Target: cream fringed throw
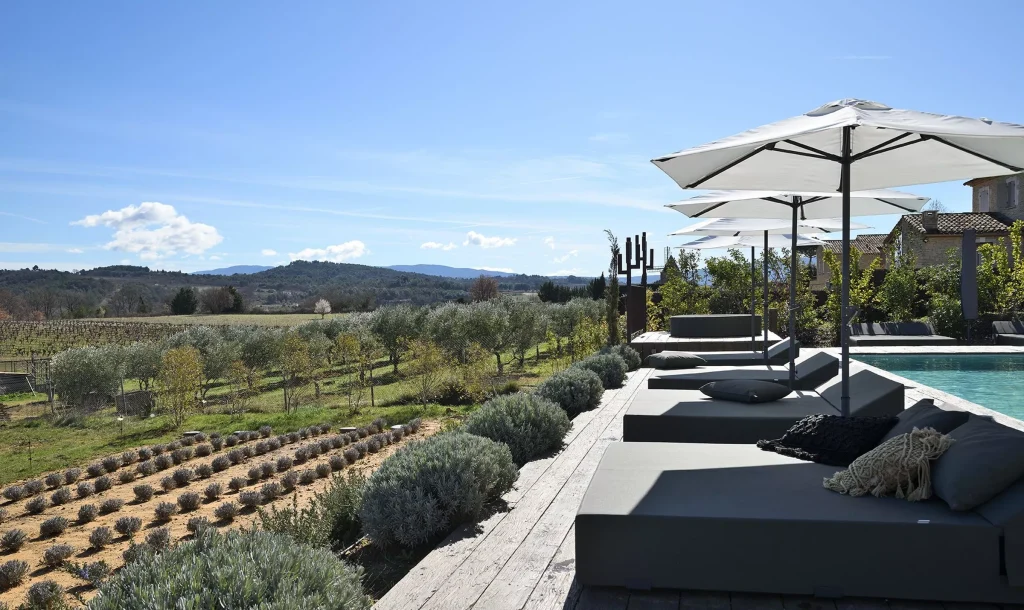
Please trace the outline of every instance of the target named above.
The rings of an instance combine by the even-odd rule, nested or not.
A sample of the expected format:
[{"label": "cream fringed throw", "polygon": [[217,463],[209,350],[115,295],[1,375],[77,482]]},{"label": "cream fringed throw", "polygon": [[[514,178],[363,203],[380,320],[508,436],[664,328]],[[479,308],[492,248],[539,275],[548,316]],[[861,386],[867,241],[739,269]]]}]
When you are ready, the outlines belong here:
[{"label": "cream fringed throw", "polygon": [[911,432],[894,437],[854,460],[846,470],[838,472],[830,478],[824,479],[824,488],[854,497],[870,493],[877,497],[892,496],[910,501],[920,501],[931,497],[930,461],[939,458],[951,445],[952,439],[931,428],[915,429]]}]

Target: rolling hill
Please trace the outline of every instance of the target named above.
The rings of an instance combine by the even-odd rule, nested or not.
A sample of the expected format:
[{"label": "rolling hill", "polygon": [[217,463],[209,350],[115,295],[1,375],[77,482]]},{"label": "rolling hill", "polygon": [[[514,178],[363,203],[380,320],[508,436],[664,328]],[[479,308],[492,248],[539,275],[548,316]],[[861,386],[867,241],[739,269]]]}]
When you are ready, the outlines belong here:
[{"label": "rolling hill", "polygon": [[513,277],[517,274],[508,272],[469,268],[461,268],[442,265],[416,264],[411,265],[395,265],[389,266],[386,268],[398,271],[453,278],[474,279],[482,275],[492,277]]}]

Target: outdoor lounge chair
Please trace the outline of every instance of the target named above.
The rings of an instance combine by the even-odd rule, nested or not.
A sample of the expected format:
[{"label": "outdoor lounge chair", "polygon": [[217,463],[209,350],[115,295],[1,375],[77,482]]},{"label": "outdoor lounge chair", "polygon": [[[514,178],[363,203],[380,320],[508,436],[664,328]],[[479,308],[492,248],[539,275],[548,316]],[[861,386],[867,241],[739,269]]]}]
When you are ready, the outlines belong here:
[{"label": "outdoor lounge chair", "polygon": [[[723,380],[744,379],[771,381],[788,384],[789,380],[789,368],[784,365],[761,365],[738,368],[727,366],[703,366],[694,369],[678,371],[667,371],[652,375],[648,380],[648,389],[697,389],[710,382]],[[796,360],[795,389],[812,390],[836,376],[839,371],[839,360],[834,356],[824,352],[819,352],[810,356]]]},{"label": "outdoor lounge chair", "polygon": [[[797,391],[777,401],[751,404],[709,398],[697,390],[664,390],[640,389],[623,417],[623,440],[629,442],[714,443],[754,444],[759,440],[780,438],[791,426],[804,417],[815,414],[840,415],[841,379],[836,377],[818,391]],[[850,414],[854,416],[896,415],[904,409],[904,386],[899,383],[857,366],[850,378]]]},{"label": "outdoor lounge chair", "polygon": [[994,321],[992,325],[993,334],[998,345],[1024,345],[1024,323],[1017,321]]},{"label": "outdoor lounge chair", "polygon": [[853,347],[896,346],[957,345],[956,339],[935,334],[934,330],[930,324],[923,322],[905,322],[899,323],[888,322],[884,323],[869,323],[850,324],[849,345]]},{"label": "outdoor lounge chair", "polygon": [[[765,364],[764,354],[760,351],[730,351],[726,352],[695,352],[710,365],[717,366],[753,366]],[[768,350],[768,359],[767,364],[780,365],[788,363],[789,359],[789,346],[792,339],[786,338],[770,346]],[[796,342],[796,356],[799,357],[800,342]]]},{"label": "outdoor lounge chair", "polygon": [[744,445],[648,443],[613,443],[608,447],[590,483],[575,519],[576,577],[582,585],[747,592],[834,597],[847,596],[997,603],[1024,603],[1024,481],[1019,481],[974,511],[955,512],[937,498],[913,503],[897,498],[851,497],[824,489],[821,481],[841,468],[803,461]]}]

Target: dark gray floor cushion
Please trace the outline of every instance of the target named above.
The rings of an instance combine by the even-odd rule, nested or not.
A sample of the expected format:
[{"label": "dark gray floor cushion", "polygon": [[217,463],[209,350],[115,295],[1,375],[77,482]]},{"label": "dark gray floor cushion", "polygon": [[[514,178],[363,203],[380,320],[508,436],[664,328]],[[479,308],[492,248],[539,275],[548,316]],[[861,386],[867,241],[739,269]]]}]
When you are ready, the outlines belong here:
[{"label": "dark gray floor cushion", "polygon": [[760,403],[777,401],[792,392],[789,388],[778,383],[756,380],[724,380],[709,383],[699,388],[702,393],[712,398],[744,403]]},{"label": "dark gray floor cushion", "polygon": [[894,437],[854,460],[846,470],[837,473],[823,482],[826,489],[853,496],[871,494],[877,497],[890,496],[914,502],[930,499],[932,492],[932,482],[930,468],[931,461],[938,459],[951,446],[950,438],[930,429],[918,430]]},{"label": "dark gray floor cushion", "polygon": [[667,370],[690,369],[707,363],[704,359],[694,354],[688,352],[674,351],[665,351],[648,356],[647,361],[647,366],[657,369]]},{"label": "dark gray floor cushion", "polygon": [[951,448],[935,464],[933,470],[934,493],[954,510],[961,511],[971,510],[996,496],[1024,475],[1024,433],[997,423],[990,419],[972,414],[966,423],[950,432],[949,436],[953,441]]},{"label": "dark gray floor cushion", "polygon": [[922,399],[911,407],[898,414],[898,421],[880,441],[884,441],[899,435],[911,432],[915,428],[932,428],[945,435],[968,421],[969,412],[942,409],[935,406],[931,399]]},{"label": "dark gray floor cushion", "polygon": [[[904,410],[904,386],[899,382],[865,369],[852,372],[849,379],[850,399],[850,416],[872,416],[897,415]],[[837,409],[841,411],[841,378],[838,376],[817,389],[821,397]]]},{"label": "dark gray floor cushion", "polygon": [[874,417],[845,417],[829,415],[812,415],[799,421],[779,439],[758,441],[757,446],[762,449],[803,460],[837,466],[846,467],[858,457],[876,447],[889,429],[897,422],[897,418],[888,416]]}]

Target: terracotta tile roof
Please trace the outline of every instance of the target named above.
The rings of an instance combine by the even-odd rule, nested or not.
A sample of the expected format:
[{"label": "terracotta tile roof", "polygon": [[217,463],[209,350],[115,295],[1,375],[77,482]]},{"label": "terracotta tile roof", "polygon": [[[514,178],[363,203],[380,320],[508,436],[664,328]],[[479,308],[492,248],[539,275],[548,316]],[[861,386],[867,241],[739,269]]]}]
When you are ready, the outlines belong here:
[{"label": "terracotta tile roof", "polygon": [[984,213],[967,212],[963,213],[937,213],[937,230],[926,231],[921,221],[921,214],[904,215],[902,218],[908,228],[922,233],[943,234],[961,234],[967,229],[973,229],[979,233],[1006,233],[1013,221],[998,213]]},{"label": "terracotta tile roof", "polygon": [[[882,246],[888,234],[862,234],[854,237],[851,241],[851,247],[855,247],[863,254],[877,254],[881,253]],[[836,254],[842,254],[842,240],[824,240],[825,244],[823,248]]]}]

